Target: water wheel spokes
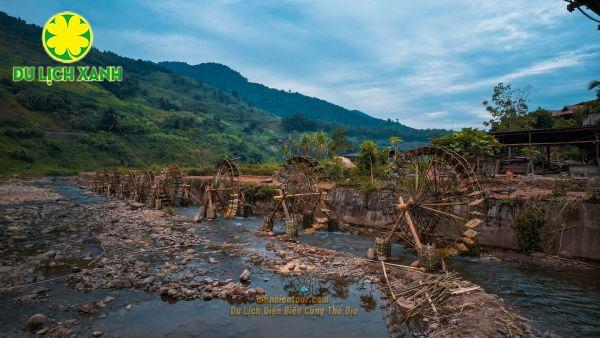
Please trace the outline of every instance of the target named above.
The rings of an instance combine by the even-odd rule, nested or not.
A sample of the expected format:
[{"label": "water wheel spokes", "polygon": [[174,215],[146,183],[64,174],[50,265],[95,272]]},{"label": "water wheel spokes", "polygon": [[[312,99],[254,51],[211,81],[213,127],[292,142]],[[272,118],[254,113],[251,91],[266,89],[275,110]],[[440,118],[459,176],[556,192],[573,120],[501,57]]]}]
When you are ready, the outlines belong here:
[{"label": "water wheel spokes", "polygon": [[[442,250],[444,255],[450,255],[476,248],[478,234],[475,229],[480,222],[483,197],[480,186],[469,164],[459,155],[445,148],[429,146],[415,149],[403,154],[391,166],[384,188],[391,192],[390,196],[398,201],[391,206],[396,214],[401,213],[394,230],[399,227],[407,227],[411,231],[402,230],[403,235],[410,231],[413,239],[410,244],[420,251],[421,242]],[[391,239],[393,232],[387,238]]]}]

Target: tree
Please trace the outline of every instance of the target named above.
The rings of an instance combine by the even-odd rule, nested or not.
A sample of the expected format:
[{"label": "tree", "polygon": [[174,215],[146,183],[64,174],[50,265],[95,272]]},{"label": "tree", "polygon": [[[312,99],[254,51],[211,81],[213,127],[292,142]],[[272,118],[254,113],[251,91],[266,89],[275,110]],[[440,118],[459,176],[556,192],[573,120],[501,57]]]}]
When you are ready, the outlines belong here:
[{"label": "tree", "polygon": [[388,155],[386,151],[378,151],[377,146],[373,141],[368,140],[363,142],[360,146],[360,151],[358,155],[357,162],[357,167],[360,172],[370,174],[371,182],[372,184],[374,181],[374,174],[375,172],[379,173],[379,169],[386,164]]},{"label": "tree", "polygon": [[326,143],[326,136],[322,131],[318,131],[320,132],[315,133],[314,138],[315,147],[314,147],[317,159],[319,159],[323,153]]},{"label": "tree", "polygon": [[375,158],[377,151],[377,147],[375,143],[371,141],[364,141],[361,145],[361,150],[358,156],[359,163],[359,167],[363,169],[368,166],[370,172],[371,182],[372,184],[374,180],[373,173],[373,159]]},{"label": "tree", "polygon": [[391,144],[394,150],[394,159],[396,159],[398,154],[398,150],[397,145],[404,142],[402,138],[397,136],[393,136],[391,137],[390,137],[389,141]]},{"label": "tree", "polygon": [[112,132],[117,134],[120,130],[119,124],[115,110],[111,107],[106,110],[103,114],[99,122],[98,129],[104,131]]},{"label": "tree", "polygon": [[510,84],[504,85],[503,83],[499,83],[494,87],[491,102],[491,104],[486,98],[482,103],[487,111],[491,114],[492,118],[490,121],[484,122],[484,126],[490,126],[492,131],[506,131],[524,129],[528,127],[526,116],[528,112],[528,106],[527,104],[530,87],[529,86],[524,89],[512,89]]},{"label": "tree", "polygon": [[341,155],[345,153],[350,149],[352,145],[351,141],[347,138],[347,130],[344,128],[335,128],[331,133],[331,148],[330,146],[331,152],[335,155]]},{"label": "tree", "polygon": [[301,154],[305,156],[308,156],[310,152],[311,144],[311,139],[309,134],[303,134],[300,140],[300,144]]},{"label": "tree", "polygon": [[551,113],[548,111],[539,107],[537,110],[529,114],[531,126],[536,129],[540,129],[553,128],[554,126],[554,119]]},{"label": "tree", "polygon": [[502,147],[501,143],[492,135],[481,130],[473,128],[463,128],[463,129],[445,137],[437,138],[432,141],[433,145],[446,147],[462,155],[467,158],[477,160],[477,169],[479,169],[479,162],[480,158],[491,157],[495,156],[496,152]]},{"label": "tree", "polygon": [[303,132],[310,131],[319,130],[319,122],[308,119],[302,114],[293,114],[293,115],[282,118],[281,125],[283,130],[288,132],[295,131]]}]

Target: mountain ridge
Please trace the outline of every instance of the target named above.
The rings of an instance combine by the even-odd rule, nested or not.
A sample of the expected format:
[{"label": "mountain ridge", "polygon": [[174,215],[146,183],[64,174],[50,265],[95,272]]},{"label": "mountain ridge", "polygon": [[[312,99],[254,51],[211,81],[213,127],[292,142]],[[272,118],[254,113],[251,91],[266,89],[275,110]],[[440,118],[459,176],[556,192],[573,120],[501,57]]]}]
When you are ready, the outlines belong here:
[{"label": "mountain ridge", "polygon": [[[402,136],[409,141],[416,140],[427,142],[429,138],[443,135],[447,131],[440,129],[420,129],[412,128],[397,122],[377,118],[357,110],[351,110],[319,98],[269,87],[259,83],[251,82],[239,72],[223,64],[210,62],[194,65],[190,65],[184,62],[167,61],[157,63],[178,74],[192,78],[215,87],[235,94],[254,106],[284,118],[297,114],[301,114],[308,119],[322,121],[327,125],[333,124],[351,128],[363,127],[376,128],[384,128],[385,137],[396,136]],[[365,131],[360,129],[354,131],[355,136]]]},{"label": "mountain ridge", "polygon": [[93,48],[77,66],[123,66],[123,82],[55,82],[50,86],[43,82],[11,81],[12,66],[64,66],[49,59],[40,42],[41,28],[0,11],[0,176],[63,174],[114,166],[136,167],[159,166],[169,163],[190,167],[211,165],[223,156],[238,157],[240,162],[271,162],[277,159],[277,141],[283,137],[277,127],[281,121],[278,117],[254,107],[228,93],[192,79],[178,75],[153,62],[133,59]]}]

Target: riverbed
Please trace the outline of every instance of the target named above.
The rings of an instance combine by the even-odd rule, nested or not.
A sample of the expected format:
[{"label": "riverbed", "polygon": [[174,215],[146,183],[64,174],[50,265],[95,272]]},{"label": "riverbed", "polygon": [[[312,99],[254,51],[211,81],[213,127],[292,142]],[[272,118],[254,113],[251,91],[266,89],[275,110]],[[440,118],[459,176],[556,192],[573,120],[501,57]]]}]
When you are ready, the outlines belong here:
[{"label": "riverbed", "polygon": [[[93,214],[94,207],[107,203],[104,198],[91,194],[63,179],[44,180],[26,183],[51,193],[45,199],[5,201],[0,206],[5,239],[0,246],[3,271],[9,271],[14,261],[32,259],[53,248],[53,238],[68,236],[73,239],[73,251],[84,252],[88,259],[65,257],[66,264],[36,271],[35,285],[3,292],[0,296],[0,336],[19,336],[23,334],[25,319],[36,313],[43,313],[53,321],[53,327],[62,327],[71,334],[84,335],[100,332],[106,336],[129,336],[238,337],[242,336],[297,337],[310,335],[329,336],[361,336],[411,335],[418,323],[412,323],[399,331],[390,327],[385,297],[375,283],[357,278],[322,279],[309,276],[286,276],[253,265],[254,253],[265,256],[274,255],[276,251],[267,249],[267,240],[253,235],[262,222],[258,217],[228,219],[206,222],[196,230],[196,235],[204,241],[193,247],[196,257],[169,278],[196,273],[193,280],[206,284],[208,278],[224,285],[228,279],[237,280],[244,268],[251,271],[250,287],[260,289],[270,296],[293,297],[322,297],[326,302],[308,305],[291,302],[272,304],[259,304],[255,302],[234,302],[217,298],[185,300],[175,299],[138,288],[128,287],[104,289],[96,288],[87,292],[76,291],[61,279],[49,282],[42,280],[69,274],[73,266],[85,266],[102,255],[104,250],[95,237],[102,230],[96,227],[103,215]],[[565,336],[596,336],[600,334],[599,317],[600,291],[598,269],[557,271],[507,259],[500,260],[487,256],[482,258],[457,257],[449,260],[450,269],[458,271],[464,278],[482,286],[487,292],[497,294],[510,307],[531,320],[532,330],[538,334],[548,331]],[[300,235],[299,242],[343,252],[362,258],[373,241],[370,237],[338,232],[320,232],[310,235]],[[406,265],[415,259],[412,251],[395,244],[393,248],[393,260]],[[191,221],[196,212],[196,208],[179,208],[177,217]],[[79,218],[64,220],[62,204],[70,209],[77,208]],[[244,251],[229,249],[212,250],[224,243],[243,244]],[[81,313],[79,305],[101,301],[92,313]],[[29,220],[17,217],[24,209],[36,215]],[[276,223],[275,232],[283,232],[281,225]],[[2,287],[12,285],[3,279]],[[8,226],[16,233],[8,233]]]}]

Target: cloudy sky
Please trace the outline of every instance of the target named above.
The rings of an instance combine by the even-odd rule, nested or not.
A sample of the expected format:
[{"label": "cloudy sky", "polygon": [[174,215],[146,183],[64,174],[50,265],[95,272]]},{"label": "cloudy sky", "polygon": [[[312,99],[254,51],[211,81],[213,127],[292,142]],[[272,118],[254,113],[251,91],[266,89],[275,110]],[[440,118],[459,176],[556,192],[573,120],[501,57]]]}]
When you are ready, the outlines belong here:
[{"label": "cloudy sky", "polygon": [[87,1],[19,1],[0,1],[0,10],[40,25],[56,12],[70,10],[83,15],[92,25],[96,47],[130,57],[156,61],[175,60],[195,64],[205,62],[223,63],[240,72],[251,81],[324,99],[351,109],[358,109],[376,117],[396,119],[407,125],[420,128],[479,126],[488,117],[480,103],[498,82],[507,82],[519,88],[531,85],[530,106],[553,109],[595,97],[586,85],[592,80],[600,80],[600,34],[596,24],[579,13],[569,13],[562,0],[493,0],[411,1],[407,0],[367,1],[328,0],[314,1]]}]

